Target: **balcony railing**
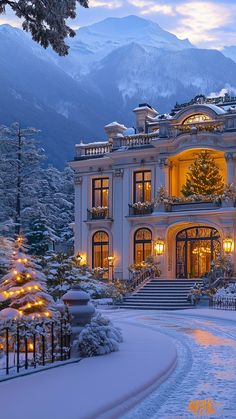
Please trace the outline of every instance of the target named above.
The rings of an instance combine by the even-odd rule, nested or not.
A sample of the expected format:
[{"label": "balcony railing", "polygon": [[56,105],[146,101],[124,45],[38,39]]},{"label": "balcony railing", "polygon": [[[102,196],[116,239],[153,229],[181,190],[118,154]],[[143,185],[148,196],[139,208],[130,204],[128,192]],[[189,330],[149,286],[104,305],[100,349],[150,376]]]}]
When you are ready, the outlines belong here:
[{"label": "balcony railing", "polygon": [[110,219],[109,210],[109,208],[105,207],[98,207],[96,208],[92,208],[90,211],[88,208],[87,213],[87,219],[88,221],[95,220],[101,220]]},{"label": "balcony railing", "polygon": [[164,210],[167,212],[177,212],[184,211],[213,210],[221,207],[222,205],[221,201],[220,200],[218,201],[204,201],[186,202],[166,203],[164,206]]},{"label": "balcony railing", "polygon": [[139,135],[123,137],[117,137],[113,139],[113,149],[117,149],[122,147],[133,148],[145,146],[150,145],[153,139],[157,138],[157,134],[143,134]]},{"label": "balcony railing", "polygon": [[154,204],[152,203],[138,203],[136,204],[129,204],[129,215],[132,216],[140,216],[152,214],[154,210]]}]

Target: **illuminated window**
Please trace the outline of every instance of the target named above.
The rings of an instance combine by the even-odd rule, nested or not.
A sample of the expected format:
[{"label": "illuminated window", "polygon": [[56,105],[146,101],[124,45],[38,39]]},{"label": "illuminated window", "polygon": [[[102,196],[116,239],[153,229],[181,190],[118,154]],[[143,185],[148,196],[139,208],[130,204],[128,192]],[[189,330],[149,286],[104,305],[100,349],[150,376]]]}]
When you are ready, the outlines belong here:
[{"label": "illuminated window", "polygon": [[134,192],[133,197],[134,203],[139,202],[151,202],[151,188],[152,190],[151,183],[151,171],[140,171],[134,173]]},{"label": "illuminated window", "polygon": [[98,179],[93,179],[92,184],[92,206],[95,207],[108,207],[109,205],[109,178],[96,178]]},{"label": "illuminated window", "polygon": [[107,233],[103,231],[98,231],[93,235],[92,242],[92,267],[95,268],[108,268],[109,245],[109,237]]},{"label": "illuminated window", "polygon": [[184,120],[183,124],[185,125],[188,124],[198,123],[208,121],[212,120],[211,119],[208,115],[204,114],[197,114],[193,115]]},{"label": "illuminated window", "polygon": [[135,263],[140,263],[146,260],[148,256],[152,255],[152,234],[150,230],[145,228],[144,228],[137,230],[134,236],[134,259]]}]

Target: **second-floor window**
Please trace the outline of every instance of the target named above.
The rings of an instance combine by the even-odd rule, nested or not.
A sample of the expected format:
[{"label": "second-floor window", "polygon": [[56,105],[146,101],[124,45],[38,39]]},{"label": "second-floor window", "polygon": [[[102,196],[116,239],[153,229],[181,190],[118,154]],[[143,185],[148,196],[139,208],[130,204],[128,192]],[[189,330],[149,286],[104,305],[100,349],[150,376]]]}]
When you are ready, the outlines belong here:
[{"label": "second-floor window", "polygon": [[92,206],[95,207],[109,207],[109,178],[97,178],[92,180]]},{"label": "second-floor window", "polygon": [[134,172],[134,190],[133,197],[134,203],[137,202],[151,202],[152,197],[151,184],[151,171],[147,170],[143,171]]}]

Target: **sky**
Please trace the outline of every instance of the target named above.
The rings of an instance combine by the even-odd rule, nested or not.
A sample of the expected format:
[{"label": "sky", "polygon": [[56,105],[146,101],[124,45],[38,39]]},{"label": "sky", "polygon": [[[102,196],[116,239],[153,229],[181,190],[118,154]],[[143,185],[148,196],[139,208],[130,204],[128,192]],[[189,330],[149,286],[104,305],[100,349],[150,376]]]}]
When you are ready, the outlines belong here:
[{"label": "sky", "polygon": [[[226,45],[236,45],[236,0],[188,0],[166,0],[90,0],[90,9],[85,9],[78,6],[78,13],[76,19],[70,22],[71,26],[76,28],[94,23],[108,17],[123,17],[131,14],[155,21],[164,29],[173,33],[182,39],[188,38],[194,45],[203,48],[212,48],[221,49]],[[19,21],[15,18],[11,12],[7,11],[6,15],[0,16],[0,23],[9,23],[15,26],[19,26]]]}]

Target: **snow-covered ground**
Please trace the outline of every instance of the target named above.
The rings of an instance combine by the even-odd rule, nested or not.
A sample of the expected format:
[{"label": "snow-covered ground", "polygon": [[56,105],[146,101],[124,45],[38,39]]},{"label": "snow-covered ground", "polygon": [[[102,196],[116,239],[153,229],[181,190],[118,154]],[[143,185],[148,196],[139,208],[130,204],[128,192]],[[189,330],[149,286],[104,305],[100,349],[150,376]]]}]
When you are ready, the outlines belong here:
[{"label": "snow-covered ground", "polygon": [[[124,341],[118,352],[101,357],[86,359],[78,363],[1,383],[0,389],[1,416],[5,419],[22,419],[25,414],[25,405],[30,419],[50,419],[54,417],[58,419],[110,419],[114,418],[133,419],[170,419],[207,417],[217,419],[236,418],[235,382],[236,378],[236,313],[210,309],[194,309],[172,312],[112,310],[105,310],[105,314],[111,317],[114,323],[123,329]],[[202,402],[207,410],[205,416],[197,410]],[[178,361],[176,366],[176,348],[178,356]],[[14,403],[10,402],[14,394]]]}]

